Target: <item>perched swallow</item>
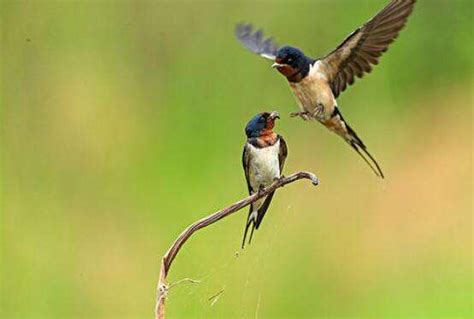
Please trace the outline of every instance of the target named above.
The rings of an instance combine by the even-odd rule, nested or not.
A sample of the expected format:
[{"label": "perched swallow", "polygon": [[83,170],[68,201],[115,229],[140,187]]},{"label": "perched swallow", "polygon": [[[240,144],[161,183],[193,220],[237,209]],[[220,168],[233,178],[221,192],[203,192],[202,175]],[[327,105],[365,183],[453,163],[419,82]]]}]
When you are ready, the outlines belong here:
[{"label": "perched swallow", "polygon": [[[247,141],[244,147],[242,161],[249,193],[251,195],[268,186],[281,177],[281,174],[287,154],[287,148],[286,143],[283,137],[273,132],[275,121],[279,116],[279,112],[265,112],[258,114],[252,118],[245,128],[245,132],[247,136]],[[242,244],[242,248],[244,248],[248,228],[252,225],[249,243],[251,242],[253,231],[258,229],[271,202],[274,192],[273,192],[251,204],[250,209],[245,228]]]},{"label": "perched swallow", "polygon": [[249,50],[274,61],[273,67],[286,77],[299,105],[300,112],[292,113],[292,116],[301,116],[304,120],[316,119],[330,130],[342,137],[365,161],[379,177],[384,178],[382,170],[375,159],[367,150],[366,146],[344,119],[337,106],[336,98],[345,90],[348,85],[352,85],[356,77],[362,78],[364,74],[372,71],[372,65],[377,65],[383,52],[387,51],[389,44],[394,41],[405,24],[414,7],[415,0],[393,0],[374,17],[347,37],[336,49],[323,58],[315,59],[308,57],[299,49],[289,46],[280,47],[270,38],[264,39],[261,29],[253,33],[252,25],[239,24],[236,28],[236,38]]}]

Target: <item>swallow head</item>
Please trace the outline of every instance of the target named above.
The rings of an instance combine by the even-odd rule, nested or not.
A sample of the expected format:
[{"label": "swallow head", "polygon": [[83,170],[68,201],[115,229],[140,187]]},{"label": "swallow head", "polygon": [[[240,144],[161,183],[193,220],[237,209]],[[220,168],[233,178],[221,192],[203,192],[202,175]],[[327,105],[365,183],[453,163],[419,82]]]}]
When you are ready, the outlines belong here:
[{"label": "swallow head", "polygon": [[260,113],[254,116],[248,123],[245,129],[245,132],[248,138],[256,138],[273,134],[272,128],[273,129],[275,124],[275,120],[280,118],[279,112],[274,111],[272,112],[266,112]]},{"label": "swallow head", "polygon": [[276,55],[275,62],[272,67],[277,69],[281,73],[291,82],[297,82],[303,78],[307,75],[309,71],[309,67],[312,62],[312,59],[308,58],[302,51],[296,48],[289,46],[284,46],[278,50]]}]

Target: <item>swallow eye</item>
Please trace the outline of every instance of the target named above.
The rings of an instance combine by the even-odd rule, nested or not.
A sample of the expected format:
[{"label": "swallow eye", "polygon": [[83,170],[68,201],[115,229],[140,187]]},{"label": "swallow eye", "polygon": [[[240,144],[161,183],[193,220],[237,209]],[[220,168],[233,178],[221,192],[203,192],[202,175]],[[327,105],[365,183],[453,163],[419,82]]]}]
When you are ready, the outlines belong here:
[{"label": "swallow eye", "polygon": [[265,121],[266,120],[262,117],[260,117],[259,121],[260,123],[264,123]]},{"label": "swallow eye", "polygon": [[288,62],[292,62],[294,60],[292,58],[288,58],[287,61]]}]

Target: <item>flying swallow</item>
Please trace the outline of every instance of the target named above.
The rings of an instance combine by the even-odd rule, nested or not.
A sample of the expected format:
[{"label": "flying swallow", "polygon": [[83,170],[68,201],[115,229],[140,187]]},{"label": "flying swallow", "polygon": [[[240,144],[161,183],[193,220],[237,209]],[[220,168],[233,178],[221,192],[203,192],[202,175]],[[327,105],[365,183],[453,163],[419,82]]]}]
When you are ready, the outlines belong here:
[{"label": "flying swallow", "polygon": [[[245,132],[247,136],[247,141],[244,147],[242,161],[249,193],[251,195],[256,193],[268,186],[281,177],[281,174],[287,154],[287,147],[284,138],[273,131],[275,120],[280,117],[278,112],[265,112],[256,115],[250,121],[245,128]],[[249,227],[252,226],[249,241],[250,244],[254,229],[258,229],[271,202],[274,192],[272,192],[265,197],[258,200],[250,205],[250,209],[245,228],[242,244],[243,249]]]},{"label": "flying swallow", "polygon": [[362,78],[365,73],[371,72],[373,65],[377,65],[381,56],[388,48],[389,44],[393,42],[405,24],[414,7],[415,0],[393,0],[375,16],[348,36],[336,49],[323,58],[315,59],[307,56],[299,49],[289,46],[280,47],[270,38],[265,39],[261,30],[254,32],[251,24],[239,24],[236,28],[236,38],[249,50],[273,61],[273,67],[286,77],[299,105],[300,112],[292,113],[291,116],[299,116],[305,120],[315,119],[340,136],[357,152],[378,176],[384,177],[382,170],[363,142],[346,122],[338,108],[336,99],[348,86],[353,84],[356,77]]}]

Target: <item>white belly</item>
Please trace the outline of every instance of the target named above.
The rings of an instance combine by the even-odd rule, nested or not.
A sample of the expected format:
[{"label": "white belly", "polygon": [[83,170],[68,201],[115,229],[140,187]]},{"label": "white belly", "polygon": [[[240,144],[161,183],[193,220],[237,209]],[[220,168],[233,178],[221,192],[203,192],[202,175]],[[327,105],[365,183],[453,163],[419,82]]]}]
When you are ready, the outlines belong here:
[{"label": "white belly", "polygon": [[320,62],[316,61],[310,68],[309,74],[304,79],[297,83],[290,83],[290,86],[296,98],[301,111],[309,113],[313,115],[318,105],[323,105],[325,112],[332,113],[333,108],[337,105],[325,75],[320,69]]},{"label": "white belly", "polygon": [[278,140],[273,146],[262,148],[257,148],[249,144],[250,157],[249,170],[249,178],[252,189],[256,192],[261,185],[265,187],[273,183],[275,179],[280,178],[279,157],[280,141]]}]

